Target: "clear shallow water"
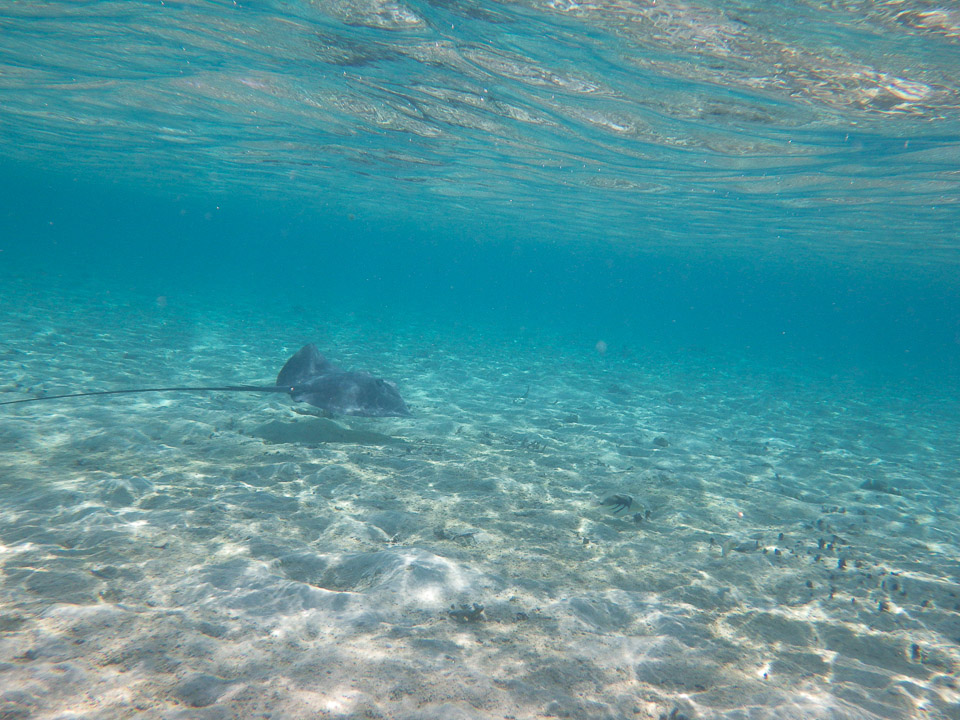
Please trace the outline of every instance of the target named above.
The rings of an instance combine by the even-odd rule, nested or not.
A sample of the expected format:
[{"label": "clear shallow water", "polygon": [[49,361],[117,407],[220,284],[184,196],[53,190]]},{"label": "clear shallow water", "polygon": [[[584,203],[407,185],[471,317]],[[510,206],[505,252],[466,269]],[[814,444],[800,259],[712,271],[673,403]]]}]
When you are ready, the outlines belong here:
[{"label": "clear shallow water", "polygon": [[[777,367],[708,350],[599,355],[561,337],[535,338],[417,319],[340,315],[322,320],[239,300],[228,306],[209,296],[154,298],[77,281],[67,288],[9,280],[21,307],[10,306],[2,319],[4,391],[21,395],[83,387],[223,381],[267,381],[302,339],[320,338],[345,367],[372,368],[398,381],[413,418],[328,420],[300,415],[283,399],[242,395],[136,396],[6,408],[0,421],[3,511],[0,515],[0,665],[3,711],[12,717],[314,717],[662,717],[676,709],[689,717],[829,718],[954,717],[956,705],[956,398],[902,382],[873,385],[862,378]],[[602,500],[628,494],[631,507],[619,512]],[[482,618],[469,620],[473,602],[484,606]]]},{"label": "clear shallow water", "polygon": [[[648,718],[903,718],[958,718],[957,482],[960,352],[957,185],[959,15],[949,7],[925,3],[742,4],[620,3],[6,3],[0,3],[0,384],[4,397],[148,385],[269,382],[292,351],[312,340],[337,363],[394,379],[414,412],[412,419],[306,418],[285,398],[219,395],[141,396],[0,408],[0,717],[143,717]],[[627,494],[627,511],[601,501]]]}]

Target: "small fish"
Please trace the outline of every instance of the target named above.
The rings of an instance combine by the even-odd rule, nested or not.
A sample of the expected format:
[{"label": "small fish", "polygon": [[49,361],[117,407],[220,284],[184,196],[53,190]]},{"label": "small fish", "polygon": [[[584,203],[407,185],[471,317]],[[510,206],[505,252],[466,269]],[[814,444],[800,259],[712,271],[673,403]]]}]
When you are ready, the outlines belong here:
[{"label": "small fish", "polygon": [[600,504],[604,506],[613,506],[614,513],[618,513],[631,507],[633,503],[633,499],[631,496],[624,494],[615,494],[604,499]]}]

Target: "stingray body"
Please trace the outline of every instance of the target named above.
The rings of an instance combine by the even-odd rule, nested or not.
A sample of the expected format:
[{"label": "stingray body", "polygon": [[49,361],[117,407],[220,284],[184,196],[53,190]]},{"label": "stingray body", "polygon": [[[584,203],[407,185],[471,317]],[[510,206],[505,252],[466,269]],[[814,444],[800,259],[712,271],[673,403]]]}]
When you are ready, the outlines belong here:
[{"label": "stingray body", "polygon": [[314,344],[307,344],[285,362],[274,386],[237,385],[225,386],[139,388],[87,392],[45,396],[0,402],[0,406],[60,399],[107,395],[164,392],[239,392],[288,393],[294,401],[307,403],[332,414],[374,417],[409,416],[410,412],[394,384],[386,380],[361,372],[345,371],[332,364],[321,355]]},{"label": "stingray body", "polygon": [[307,403],[335,414],[366,416],[409,416],[409,411],[398,390],[391,382],[362,372],[345,371],[335,366],[320,354],[315,345],[309,343],[291,357],[282,368],[277,379],[277,386],[287,387],[292,400]]}]

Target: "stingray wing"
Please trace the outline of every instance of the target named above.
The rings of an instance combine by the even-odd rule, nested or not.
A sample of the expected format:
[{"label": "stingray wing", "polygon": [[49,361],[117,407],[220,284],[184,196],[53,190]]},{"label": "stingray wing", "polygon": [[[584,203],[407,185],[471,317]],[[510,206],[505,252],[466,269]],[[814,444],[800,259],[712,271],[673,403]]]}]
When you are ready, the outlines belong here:
[{"label": "stingray wing", "polygon": [[289,387],[308,384],[315,381],[321,376],[337,371],[337,368],[320,353],[315,345],[311,343],[302,347],[299,351],[289,358],[282,368],[277,378],[277,385]]},{"label": "stingray wing", "polygon": [[372,417],[409,416],[409,411],[396,388],[393,384],[365,373],[354,372],[334,371],[302,385],[291,387],[291,396],[294,401],[304,402],[335,414]]}]

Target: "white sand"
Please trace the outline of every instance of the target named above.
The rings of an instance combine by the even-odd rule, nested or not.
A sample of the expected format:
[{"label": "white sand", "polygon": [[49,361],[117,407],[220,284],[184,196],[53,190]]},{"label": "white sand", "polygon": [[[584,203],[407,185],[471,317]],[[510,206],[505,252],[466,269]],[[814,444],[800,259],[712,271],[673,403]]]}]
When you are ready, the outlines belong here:
[{"label": "white sand", "polygon": [[[693,352],[667,358],[637,348],[634,357],[597,356],[593,337],[569,341],[446,334],[443,329],[253,316],[251,309],[213,310],[184,297],[157,308],[147,298],[35,294],[26,286],[5,297],[0,323],[0,391],[28,394],[145,385],[271,380],[288,353],[310,340],[343,365],[396,379],[415,416],[401,419],[336,419],[348,442],[321,442],[337,429],[297,413],[284,397],[221,394],[132,396],[0,407],[0,718],[661,718],[787,719],[960,718],[957,465],[960,448],[955,400],[929,393],[917,401],[908,389],[751,364],[751,360]],[[599,502],[615,493],[632,496],[633,506],[619,513]],[[295,424],[287,444],[280,424]]]}]

